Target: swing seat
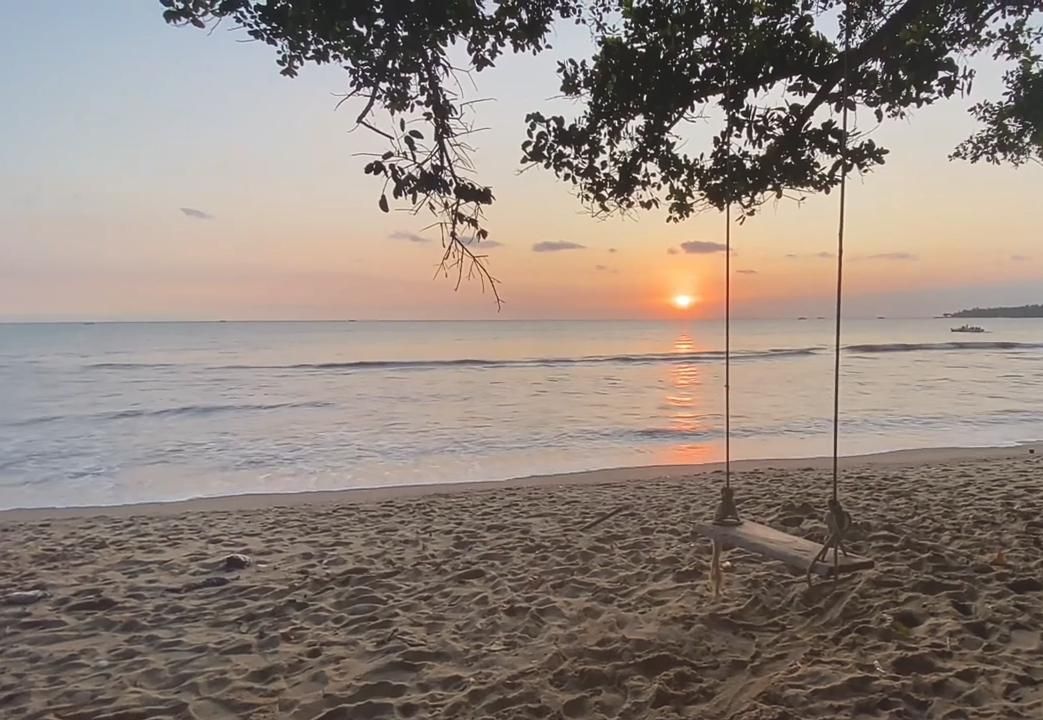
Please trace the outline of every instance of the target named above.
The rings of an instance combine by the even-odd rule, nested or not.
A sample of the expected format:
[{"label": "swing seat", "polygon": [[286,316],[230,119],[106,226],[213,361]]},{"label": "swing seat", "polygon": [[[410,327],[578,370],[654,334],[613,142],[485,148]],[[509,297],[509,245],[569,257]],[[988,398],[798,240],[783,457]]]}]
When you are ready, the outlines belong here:
[{"label": "swing seat", "polygon": [[[719,525],[711,523],[700,523],[695,526],[701,534],[718,543],[725,549],[732,547],[743,549],[783,563],[804,573],[816,557],[822,546],[807,539],[787,534],[760,523],[745,520],[737,525]],[[874,560],[851,554],[846,556],[841,552],[839,559],[840,574],[868,569],[874,566]],[[811,570],[822,577],[831,577],[833,573],[832,551],[825,562],[818,562]]]}]

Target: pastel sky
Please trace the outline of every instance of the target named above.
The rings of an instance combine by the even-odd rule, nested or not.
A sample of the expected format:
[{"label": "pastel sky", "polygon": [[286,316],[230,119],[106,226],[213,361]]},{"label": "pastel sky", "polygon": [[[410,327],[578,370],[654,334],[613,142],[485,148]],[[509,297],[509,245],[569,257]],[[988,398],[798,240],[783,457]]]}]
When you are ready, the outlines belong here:
[{"label": "pastel sky", "polygon": [[[278,75],[273,52],[222,27],[211,34],[164,24],[159,3],[144,0],[36,1],[0,5],[0,44],[6,56],[0,86],[5,108],[0,118],[0,320],[186,319],[497,318],[492,298],[473,283],[454,293],[452,283],[432,277],[441,249],[421,233],[428,220],[398,211],[385,216],[377,209],[378,184],[361,174],[359,152],[383,149],[364,129],[349,133],[357,108],[333,109],[344,80],[335,68],[311,69],[292,81]],[[719,313],[724,257],[708,244],[722,242],[723,219],[709,212],[681,225],[668,225],[661,214],[597,221],[585,214],[566,186],[540,170],[517,174],[525,111],[554,108],[556,58],[585,51],[584,35],[563,26],[554,54],[509,59],[478,77],[478,96],[495,98],[481,109],[477,163],[498,199],[488,218],[495,246],[488,254],[506,301],[500,318],[672,317],[669,297],[684,292],[703,299],[689,313]],[[850,186],[847,281],[849,314],[928,315],[969,305],[1043,302],[1043,167],[1015,169],[948,162],[947,153],[974,128],[962,101],[919,111],[910,120],[883,125],[874,136],[893,151],[888,165]],[[734,229],[734,297],[738,316],[767,317],[829,313],[835,269],[836,196],[780,203]],[[996,70],[984,65],[975,92],[995,93]]]}]

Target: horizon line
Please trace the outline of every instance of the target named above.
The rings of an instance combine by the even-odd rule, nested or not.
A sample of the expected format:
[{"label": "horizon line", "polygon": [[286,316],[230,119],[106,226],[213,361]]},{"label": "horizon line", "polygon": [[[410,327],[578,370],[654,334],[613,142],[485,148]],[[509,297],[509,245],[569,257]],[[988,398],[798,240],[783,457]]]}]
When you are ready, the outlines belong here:
[{"label": "horizon line", "polygon": [[[106,325],[129,324],[252,324],[297,323],[301,324],[402,323],[478,323],[501,322],[689,322],[723,321],[726,317],[714,315],[698,317],[628,317],[606,318],[587,317],[559,318],[532,317],[526,318],[367,318],[319,319],[298,318],[250,319],[235,318],[219,319],[120,319],[78,320],[74,319],[26,320],[0,320],[0,325]],[[860,315],[843,315],[843,320],[889,320],[958,319],[941,315]],[[835,315],[788,316],[748,316],[731,318],[740,321],[806,321],[811,322],[835,319]],[[992,319],[1034,319],[1030,318],[987,318]]]}]

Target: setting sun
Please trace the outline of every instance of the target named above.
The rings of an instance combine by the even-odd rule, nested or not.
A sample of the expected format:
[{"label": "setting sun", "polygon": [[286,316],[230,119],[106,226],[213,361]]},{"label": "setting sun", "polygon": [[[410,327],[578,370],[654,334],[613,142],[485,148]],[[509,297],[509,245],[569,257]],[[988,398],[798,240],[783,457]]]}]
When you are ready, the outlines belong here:
[{"label": "setting sun", "polygon": [[692,295],[680,294],[673,297],[672,301],[675,307],[679,309],[685,309],[689,308],[695,303],[695,299]]}]

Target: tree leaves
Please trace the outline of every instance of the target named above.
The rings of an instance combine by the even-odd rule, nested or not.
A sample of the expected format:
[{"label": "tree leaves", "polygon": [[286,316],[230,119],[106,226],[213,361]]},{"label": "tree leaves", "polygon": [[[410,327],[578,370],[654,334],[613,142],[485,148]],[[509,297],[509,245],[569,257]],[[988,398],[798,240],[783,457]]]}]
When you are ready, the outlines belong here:
[{"label": "tree leaves", "polygon": [[986,101],[972,106],[971,113],[982,123],[983,128],[959,145],[950,157],[977,162],[982,161],[994,164],[1008,163],[1017,166],[1030,161],[1043,164],[1043,68],[1030,62],[1024,62],[1006,75],[1007,92],[999,102]]},{"label": "tree leaves", "polygon": [[[598,214],[656,207],[660,199],[668,200],[669,220],[680,220],[707,206],[722,208],[730,202],[751,213],[766,199],[793,192],[827,192],[840,181],[840,168],[865,172],[884,162],[887,151],[854,131],[846,144],[841,132],[823,110],[868,106],[879,122],[969,89],[972,73],[957,62],[967,53],[987,47],[988,16],[1039,13],[1043,5],[977,1],[937,3],[911,0],[896,4],[866,0],[851,4],[851,51],[844,56],[842,39],[823,36],[821,16],[842,4],[835,2],[645,2],[625,15],[621,24],[602,34],[592,61],[567,60],[558,65],[563,95],[584,102],[578,118],[529,114],[522,160],[552,170],[559,178],[575,185],[581,198]],[[1029,150],[1031,129],[1043,128],[1043,122],[1030,122],[1029,128],[1014,129],[994,107],[979,106],[979,115],[993,123],[985,138],[1003,139],[990,155],[1011,160]],[[682,152],[689,124],[710,113],[717,123],[710,153]],[[1031,115],[1027,105],[1009,102],[1008,111],[1021,120]],[[1019,36],[1024,41],[1030,33],[1027,25]],[[1006,37],[1008,47],[1025,50]],[[1041,46],[1037,36],[1026,45]]]}]

